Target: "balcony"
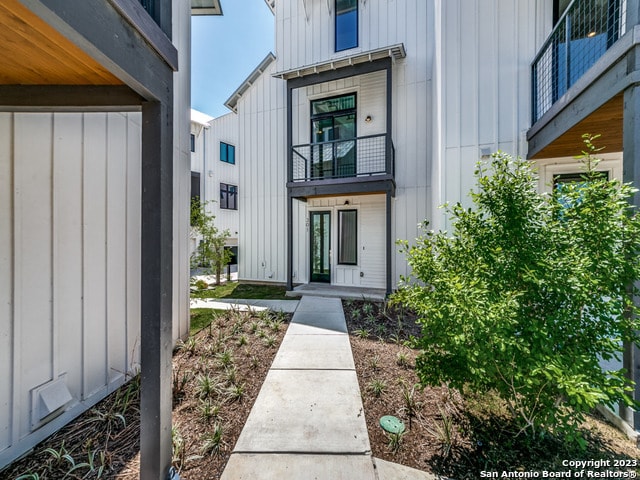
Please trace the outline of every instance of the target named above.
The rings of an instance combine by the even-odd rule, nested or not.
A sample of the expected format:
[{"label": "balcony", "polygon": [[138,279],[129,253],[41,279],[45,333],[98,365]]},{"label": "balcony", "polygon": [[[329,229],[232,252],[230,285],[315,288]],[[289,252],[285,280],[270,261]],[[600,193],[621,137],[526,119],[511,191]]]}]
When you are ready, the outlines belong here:
[{"label": "balcony", "polygon": [[395,196],[394,170],[395,166],[395,150],[389,134],[379,134],[343,140],[339,140],[292,146],[288,186],[294,197],[305,197],[319,195],[389,192]]},{"label": "balcony", "polygon": [[613,46],[626,30],[626,0],[573,0],[532,62],[532,125],[536,122]]},{"label": "balcony", "polygon": [[389,135],[385,134],[380,134],[345,140],[339,140],[295,146],[292,147],[292,160],[290,182],[303,182],[350,178],[358,178],[385,175],[394,176],[394,147]]}]

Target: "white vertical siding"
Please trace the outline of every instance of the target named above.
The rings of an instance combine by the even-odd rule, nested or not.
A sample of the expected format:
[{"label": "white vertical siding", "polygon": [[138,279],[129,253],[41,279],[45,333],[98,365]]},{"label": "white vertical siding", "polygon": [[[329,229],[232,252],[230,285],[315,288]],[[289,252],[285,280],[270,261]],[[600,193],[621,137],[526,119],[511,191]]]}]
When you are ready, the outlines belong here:
[{"label": "white vertical siding", "polygon": [[474,185],[473,171],[483,148],[493,152],[499,149],[515,155],[527,155],[522,137],[530,125],[530,64],[550,25],[552,2],[547,0],[529,0],[514,2],[507,0],[448,0],[440,3],[441,15],[438,26],[437,55],[442,106],[438,120],[442,122],[442,151],[436,154],[443,157],[438,175],[442,175],[442,189],[435,196],[434,203],[469,201],[467,194]]},{"label": "white vertical siding", "polygon": [[[242,187],[239,183],[239,173],[240,167],[244,160],[242,148],[238,143],[238,116],[234,113],[230,113],[210,121],[210,126],[205,133],[206,139],[206,150],[202,168],[203,186],[202,196],[205,201],[210,202],[207,206],[209,212],[216,216],[215,225],[221,230],[229,230],[230,235],[229,244],[237,243],[239,228],[239,210],[243,208],[242,203],[238,201],[238,210],[220,209],[220,183],[238,186],[240,192]],[[235,146],[235,165],[220,161],[220,142],[222,142]]]},{"label": "white vertical siding", "polygon": [[12,115],[0,113],[0,320],[0,374],[0,417],[0,452],[12,444],[12,432],[13,390],[11,386],[13,382],[13,304],[13,221],[12,217],[13,201],[13,182],[12,139],[13,134]]},{"label": "white vertical siding", "polygon": [[85,307],[84,311],[83,328],[84,339],[83,372],[84,373],[82,399],[87,398],[106,386],[106,316],[107,303],[106,292],[106,177],[106,116],[99,114],[86,114],[84,121],[84,136],[83,140],[84,154],[83,225],[84,249],[83,295]]},{"label": "white vertical siding", "polygon": [[[134,368],[138,360],[135,345],[139,344],[140,186],[140,114],[17,113],[0,115],[0,310],[0,418],[0,465],[46,437],[83,409],[99,400]],[[34,389],[62,377],[73,399],[63,414],[41,427],[31,408]]]},{"label": "white vertical siding", "polygon": [[244,280],[286,282],[286,174],[287,168],[285,106],[285,82],[271,77],[276,63],[272,63],[238,102],[239,139],[236,152],[239,175],[239,277]]},{"label": "white vertical siding", "polygon": [[57,336],[59,372],[66,372],[67,385],[72,392],[81,392],[83,383],[82,370],[77,367],[83,363],[83,348],[68,348],[72,345],[83,346],[83,329],[80,320],[83,316],[83,180],[83,151],[81,142],[70,142],[68,138],[73,138],[84,128],[82,115],[54,114],[54,133],[53,156],[56,160],[54,164],[53,182],[54,186],[53,211],[54,227],[53,237],[54,247],[54,309],[53,316],[58,332]]},{"label": "white vertical siding", "polygon": [[179,53],[179,70],[174,74],[173,158],[174,156],[173,171],[174,182],[173,201],[173,340],[185,337],[189,332],[189,254],[190,192],[190,135],[191,77],[191,13],[189,0],[172,1],[172,41]]},{"label": "white vertical siding", "polygon": [[[304,213],[304,226],[309,225],[310,211],[329,211],[331,215],[331,283],[336,285],[359,286],[374,288],[386,288],[386,235],[385,231],[386,221],[386,204],[385,195],[362,195],[358,196],[324,197],[308,199]],[[339,219],[339,210],[357,210],[358,223],[357,228],[357,265],[338,265]],[[308,227],[298,231],[298,243],[304,246],[294,258],[299,270],[306,273],[300,278],[308,282],[310,265],[309,251],[310,239],[310,231]]]},{"label": "white vertical siding", "polygon": [[51,243],[52,221],[51,215],[52,179],[52,115],[16,114],[14,118],[14,183],[15,235],[14,239],[15,257],[15,316],[23,321],[19,328],[15,330],[16,336],[14,342],[15,354],[20,355],[19,369],[13,374],[19,389],[14,390],[14,407],[20,410],[17,428],[14,432],[14,441],[20,439],[30,431],[30,389],[51,380],[53,355],[51,310],[52,298],[52,260]]}]

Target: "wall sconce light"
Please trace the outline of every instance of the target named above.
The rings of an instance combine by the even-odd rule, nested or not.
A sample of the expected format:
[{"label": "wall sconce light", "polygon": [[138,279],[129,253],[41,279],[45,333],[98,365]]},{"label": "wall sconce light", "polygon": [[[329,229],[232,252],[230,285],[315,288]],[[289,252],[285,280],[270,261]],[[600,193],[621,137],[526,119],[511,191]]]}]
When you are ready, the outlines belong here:
[{"label": "wall sconce light", "polygon": [[596,36],[597,32],[596,31],[592,31],[587,34],[588,39],[589,38],[592,38]]},{"label": "wall sconce light", "polygon": [[365,119],[366,124],[367,123],[370,123],[372,121],[372,117],[371,115],[367,115]]},{"label": "wall sconce light", "polygon": [[349,200],[345,200],[344,203],[344,205],[349,205],[350,204]]}]

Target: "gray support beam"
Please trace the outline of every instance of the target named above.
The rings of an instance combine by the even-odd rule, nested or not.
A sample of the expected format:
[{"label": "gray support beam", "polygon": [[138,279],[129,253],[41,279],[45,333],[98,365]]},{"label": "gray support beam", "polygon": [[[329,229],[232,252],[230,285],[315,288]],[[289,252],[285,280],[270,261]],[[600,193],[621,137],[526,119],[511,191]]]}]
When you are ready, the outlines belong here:
[{"label": "gray support beam", "polygon": [[141,430],[140,434],[141,456],[140,479],[145,480],[167,480],[172,456],[171,424],[172,406],[172,281],[173,195],[173,103],[147,102],[142,107],[142,216],[141,349]]},{"label": "gray support beam", "polygon": [[288,192],[287,197],[287,279],[286,288],[288,292],[293,290],[293,242],[293,197]]},{"label": "gray support beam", "polygon": [[85,86],[67,85],[0,85],[0,108],[4,111],[55,111],[106,112],[139,111],[143,99],[127,86],[95,86],[89,85]]},{"label": "gray support beam", "polygon": [[[291,182],[293,177],[292,168],[292,159],[293,153],[292,149],[293,143],[293,138],[292,101],[293,87],[291,83],[287,81],[286,116],[286,128],[287,148],[286,152],[287,166],[287,181]],[[287,274],[287,280],[286,287],[288,291],[293,290],[293,211],[293,200],[290,192],[288,188],[287,197]]]},{"label": "gray support beam", "polygon": [[392,257],[393,253],[392,224],[392,197],[390,192],[386,192],[386,211],[385,209],[386,216],[386,294],[389,295],[392,293]]},{"label": "gray support beam", "polygon": [[[632,182],[636,186],[640,185],[640,86],[634,85],[625,90],[624,95],[623,128],[623,182]],[[628,377],[635,382],[635,390],[632,395],[636,400],[640,400],[640,350],[636,345],[626,343],[623,357],[623,364],[628,373]],[[635,412],[628,408],[622,408],[621,413],[622,418],[630,424],[635,430],[640,430],[640,412]],[[632,201],[633,205],[640,209],[640,194],[636,193]],[[634,301],[637,306],[640,302],[640,298],[635,297]]]},{"label": "gray support beam", "polygon": [[631,27],[640,23],[640,0],[626,0],[626,27],[628,31]]}]

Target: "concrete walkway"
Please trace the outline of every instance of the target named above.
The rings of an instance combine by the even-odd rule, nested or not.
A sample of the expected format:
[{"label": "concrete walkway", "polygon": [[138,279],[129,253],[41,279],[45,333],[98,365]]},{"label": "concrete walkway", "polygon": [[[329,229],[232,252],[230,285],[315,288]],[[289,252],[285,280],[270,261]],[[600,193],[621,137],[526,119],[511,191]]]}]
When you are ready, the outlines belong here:
[{"label": "concrete walkway", "polygon": [[325,480],[425,480],[433,477],[422,472],[372,458],[359,387],[340,299],[303,296],[300,301],[286,334],[221,478],[225,480],[260,479]]},{"label": "concrete walkway", "polygon": [[206,298],[202,299],[196,298],[190,299],[190,308],[209,308],[221,310],[232,309],[243,311],[251,309],[257,311],[268,309],[275,311],[282,311],[286,313],[291,313],[295,312],[299,302],[298,300],[272,300],[250,299],[222,299]]}]

